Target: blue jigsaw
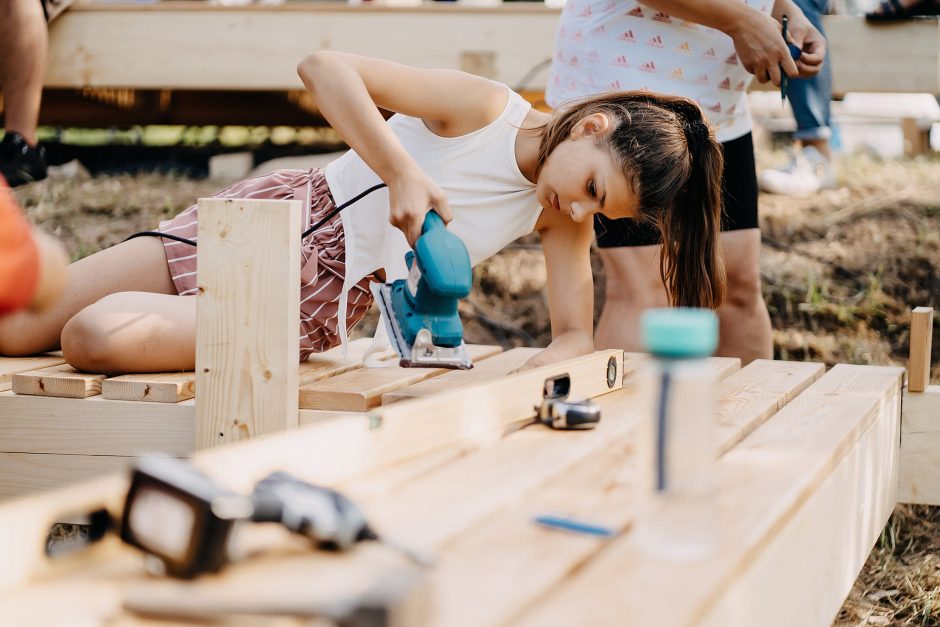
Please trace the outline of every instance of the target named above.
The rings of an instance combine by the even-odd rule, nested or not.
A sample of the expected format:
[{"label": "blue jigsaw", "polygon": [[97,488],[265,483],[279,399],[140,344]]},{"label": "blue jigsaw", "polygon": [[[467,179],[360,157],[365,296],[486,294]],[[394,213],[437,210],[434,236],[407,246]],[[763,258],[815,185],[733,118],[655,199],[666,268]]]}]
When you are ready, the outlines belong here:
[{"label": "blue jigsaw", "polygon": [[458,301],[470,293],[472,286],[472,270],[468,251],[460,238],[449,232],[440,216],[435,211],[428,211],[414,250],[406,253],[405,260],[410,272],[407,278],[384,284],[372,284],[371,288],[386,324],[391,343],[400,357],[400,365],[407,367],[432,367],[458,369],[472,369],[472,362],[463,340],[463,328],[457,309]]}]

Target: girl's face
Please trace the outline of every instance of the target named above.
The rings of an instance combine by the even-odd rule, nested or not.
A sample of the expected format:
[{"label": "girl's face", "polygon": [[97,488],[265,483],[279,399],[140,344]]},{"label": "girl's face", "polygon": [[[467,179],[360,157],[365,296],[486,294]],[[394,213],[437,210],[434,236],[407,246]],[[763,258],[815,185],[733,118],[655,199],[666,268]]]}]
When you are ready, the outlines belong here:
[{"label": "girl's face", "polygon": [[570,136],[558,145],[545,160],[536,183],[536,196],[544,211],[557,211],[568,216],[576,222],[581,222],[599,212],[610,218],[636,217],[638,200],[630,182],[602,139],[603,133],[611,127],[607,115],[596,113],[581,120],[574,128]]}]

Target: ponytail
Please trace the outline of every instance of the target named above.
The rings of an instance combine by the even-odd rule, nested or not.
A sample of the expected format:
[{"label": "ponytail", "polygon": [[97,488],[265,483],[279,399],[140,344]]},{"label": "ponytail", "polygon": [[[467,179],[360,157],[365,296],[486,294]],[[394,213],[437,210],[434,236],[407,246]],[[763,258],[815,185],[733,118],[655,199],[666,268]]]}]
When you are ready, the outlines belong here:
[{"label": "ponytail", "polygon": [[672,203],[661,213],[658,221],[664,247],[660,258],[660,274],[669,294],[672,306],[690,306],[717,309],[725,297],[725,271],[719,244],[722,207],[721,185],[724,162],[721,148],[697,107],[683,107],[677,112],[681,117],[691,160],[688,179]]},{"label": "ponytail", "polygon": [[606,93],[571,103],[556,112],[542,130],[537,171],[556,147],[570,135],[571,130],[580,119],[597,112],[603,112],[617,122],[605,139],[638,198],[636,220],[657,225],[662,237],[663,245],[660,264],[660,272],[672,305],[717,308],[723,300],[725,292],[725,271],[719,247],[719,234],[722,209],[721,190],[723,163],[722,151],[699,106],[690,99],[644,91]]}]

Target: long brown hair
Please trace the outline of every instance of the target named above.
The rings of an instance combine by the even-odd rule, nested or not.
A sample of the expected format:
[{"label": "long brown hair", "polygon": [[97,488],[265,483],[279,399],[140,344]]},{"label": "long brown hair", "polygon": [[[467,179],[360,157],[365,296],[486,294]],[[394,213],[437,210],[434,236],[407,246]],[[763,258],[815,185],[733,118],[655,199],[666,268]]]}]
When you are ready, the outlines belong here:
[{"label": "long brown hair", "polygon": [[543,128],[538,157],[538,172],[548,156],[561,142],[570,137],[572,130],[581,119],[595,113],[605,113],[611,120],[611,128],[604,137],[614,158],[619,162],[639,201],[637,220],[656,224],[661,234],[663,245],[660,261],[660,273],[673,305],[718,308],[725,296],[725,271],[718,243],[722,210],[721,185],[723,166],[722,150],[698,105],[690,99],[641,91],[607,93],[575,102],[557,111]]}]

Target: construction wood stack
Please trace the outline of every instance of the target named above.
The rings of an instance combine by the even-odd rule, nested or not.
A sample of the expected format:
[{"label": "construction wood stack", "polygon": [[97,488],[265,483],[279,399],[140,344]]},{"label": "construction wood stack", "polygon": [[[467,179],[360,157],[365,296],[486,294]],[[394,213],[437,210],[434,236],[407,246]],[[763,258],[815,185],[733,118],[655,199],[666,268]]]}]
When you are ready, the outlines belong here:
[{"label": "construction wood stack", "polygon": [[[196,453],[193,461],[218,482],[241,492],[274,468],[337,488],[362,506],[378,533],[434,559],[433,569],[417,567],[391,548],[366,542],[344,555],[325,553],[296,540],[255,538],[255,544],[274,546],[218,574],[189,583],[147,577],[140,554],[112,538],[58,563],[43,557],[44,523],[104,503],[118,508],[127,480],[117,477],[0,505],[0,526],[16,532],[17,546],[0,546],[5,575],[0,614],[17,624],[43,622],[61,614],[84,624],[150,624],[150,619],[197,620],[241,615],[306,613],[406,576],[425,582],[395,596],[389,624],[491,625],[618,624],[628,615],[631,624],[824,625],[835,615],[895,504],[902,373],[899,368],[838,365],[827,373],[821,364],[759,360],[740,370],[733,359],[712,362],[723,376],[719,389],[721,524],[718,546],[707,559],[679,563],[647,554],[630,539],[640,493],[636,478],[637,426],[643,415],[630,375],[646,357],[601,353],[563,366],[601,406],[603,419],[594,431],[562,432],[536,426],[506,433],[505,427],[531,417],[531,398],[545,373],[498,376],[380,408],[365,416],[338,417],[265,438]],[[614,530],[612,539],[541,528],[532,520],[542,514],[562,515]],[[606,365],[612,355],[627,385],[607,388]],[[774,603],[783,589],[799,603]]]}]

